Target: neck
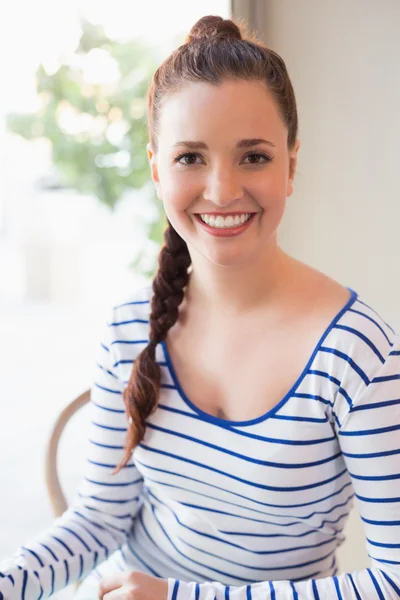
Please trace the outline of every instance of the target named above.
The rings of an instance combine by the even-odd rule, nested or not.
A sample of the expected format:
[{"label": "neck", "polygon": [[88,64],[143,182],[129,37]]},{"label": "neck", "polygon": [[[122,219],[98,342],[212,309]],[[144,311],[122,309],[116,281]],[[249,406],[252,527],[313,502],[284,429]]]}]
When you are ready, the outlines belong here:
[{"label": "neck", "polygon": [[278,246],[274,245],[267,253],[258,259],[245,264],[228,267],[216,265],[198,256],[192,256],[192,270],[185,295],[189,304],[202,307],[206,306],[208,316],[213,315],[217,318],[230,317],[237,315],[242,316],[273,305],[275,301],[279,301],[283,290],[287,288],[290,283],[294,260],[281,250]]}]

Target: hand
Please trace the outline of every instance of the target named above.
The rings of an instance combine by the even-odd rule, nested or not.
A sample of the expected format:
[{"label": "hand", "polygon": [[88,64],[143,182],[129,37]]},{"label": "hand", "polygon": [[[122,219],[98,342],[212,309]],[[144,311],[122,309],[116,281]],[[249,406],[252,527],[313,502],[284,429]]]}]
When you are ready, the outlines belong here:
[{"label": "hand", "polygon": [[159,578],[137,571],[126,572],[118,573],[112,576],[103,578],[100,582],[98,596],[99,600],[167,600],[168,594],[168,581],[164,579]]}]

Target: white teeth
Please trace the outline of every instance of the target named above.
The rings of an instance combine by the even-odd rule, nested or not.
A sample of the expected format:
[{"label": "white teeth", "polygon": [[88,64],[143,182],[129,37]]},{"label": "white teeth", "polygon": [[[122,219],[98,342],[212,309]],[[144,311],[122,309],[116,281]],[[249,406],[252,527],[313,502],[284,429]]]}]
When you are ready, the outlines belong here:
[{"label": "white teeth", "polygon": [[240,215],[233,216],[231,215],[225,218],[220,215],[215,218],[213,215],[201,214],[200,217],[203,221],[212,227],[221,228],[230,228],[235,227],[248,221],[251,216],[251,213],[248,213]]}]

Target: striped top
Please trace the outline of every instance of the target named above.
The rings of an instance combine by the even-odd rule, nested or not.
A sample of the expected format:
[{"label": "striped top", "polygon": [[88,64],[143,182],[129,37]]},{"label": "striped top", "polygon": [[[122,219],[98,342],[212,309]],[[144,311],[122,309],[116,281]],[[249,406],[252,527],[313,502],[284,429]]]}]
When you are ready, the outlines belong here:
[{"label": "striped top", "polygon": [[[195,406],[182,390],[164,343],[157,346],[156,358],[163,375],[158,409],[148,418],[145,439],[135,450],[129,463],[115,477],[109,474],[122,458],[127,424],[122,395],[136,357],[148,342],[151,286],[138,290],[128,301],[114,308],[107,324],[99,351],[92,394],[87,464],[84,479],[71,507],[55,522],[52,528],[20,548],[14,557],[1,563],[0,598],[38,600],[87,575],[97,578],[119,570],[137,570],[168,579],[168,600],[234,600],[385,599],[400,598],[400,339],[374,310],[361,301],[355,292],[323,334],[302,373],[285,397],[271,410],[259,418],[248,421],[227,421],[207,414]],[[335,551],[343,541],[343,527],[355,496],[363,522],[371,567],[354,573],[337,574]]]}]

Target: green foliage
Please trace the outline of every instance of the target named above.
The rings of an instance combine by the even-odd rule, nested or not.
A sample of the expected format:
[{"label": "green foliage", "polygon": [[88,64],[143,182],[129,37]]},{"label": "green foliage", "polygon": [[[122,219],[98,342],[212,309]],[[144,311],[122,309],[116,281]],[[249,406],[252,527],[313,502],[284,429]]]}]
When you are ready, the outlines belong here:
[{"label": "green foliage", "polygon": [[[113,209],[123,194],[131,189],[139,189],[150,180],[146,149],[148,139],[146,110],[147,92],[151,77],[157,66],[154,52],[142,42],[134,40],[123,42],[110,39],[106,36],[102,27],[83,20],[79,44],[73,55],[63,62],[55,73],[49,73],[41,63],[36,73],[37,91],[40,102],[40,109],[35,114],[10,114],[7,118],[7,128],[29,140],[45,138],[50,141],[52,149],[52,159],[58,174],[60,185],[72,188],[81,193],[93,195]],[[162,205],[154,193],[152,197],[157,216],[154,222],[147,224],[149,239],[159,246],[162,242],[166,221]],[[148,276],[152,276],[156,264],[144,267],[141,254],[132,265]],[[99,62],[101,66],[100,77],[104,71],[112,75],[106,84],[98,76],[99,67],[93,72]]]}]

